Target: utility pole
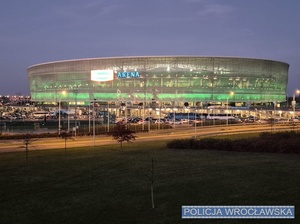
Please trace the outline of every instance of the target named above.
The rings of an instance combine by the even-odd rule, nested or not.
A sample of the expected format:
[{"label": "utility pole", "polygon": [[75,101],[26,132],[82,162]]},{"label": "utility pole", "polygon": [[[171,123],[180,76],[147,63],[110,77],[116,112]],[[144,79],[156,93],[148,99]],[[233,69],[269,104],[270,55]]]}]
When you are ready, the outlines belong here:
[{"label": "utility pole", "polygon": [[75,113],[74,117],[75,115],[74,119],[75,117],[74,121],[75,125],[74,123],[75,127],[75,136],[76,138],[77,130],[77,98],[78,90],[76,86],[76,89],[73,90],[73,92],[75,95]]}]

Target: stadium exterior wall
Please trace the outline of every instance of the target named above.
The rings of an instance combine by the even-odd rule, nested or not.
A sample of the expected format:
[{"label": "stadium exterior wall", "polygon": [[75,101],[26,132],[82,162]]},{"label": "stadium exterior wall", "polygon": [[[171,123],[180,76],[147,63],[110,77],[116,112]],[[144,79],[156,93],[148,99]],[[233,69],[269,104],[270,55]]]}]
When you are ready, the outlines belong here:
[{"label": "stadium exterior wall", "polygon": [[107,102],[149,102],[153,101],[166,102],[224,102],[228,101],[233,102],[281,102],[286,100],[286,94],[289,64],[277,61],[260,59],[229,57],[208,57],[186,56],[146,56],[142,57],[123,57],[97,58],[61,61],[32,65],[28,69],[31,96],[34,101],[55,102],[60,100],[80,102],[87,105],[95,99]]}]

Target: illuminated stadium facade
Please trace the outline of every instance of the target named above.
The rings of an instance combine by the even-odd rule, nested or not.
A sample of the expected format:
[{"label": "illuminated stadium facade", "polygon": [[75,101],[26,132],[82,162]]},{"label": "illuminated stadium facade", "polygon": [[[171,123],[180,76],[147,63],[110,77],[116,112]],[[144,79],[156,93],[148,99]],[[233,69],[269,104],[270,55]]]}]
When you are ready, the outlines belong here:
[{"label": "illuminated stadium facade", "polygon": [[286,100],[286,92],[289,66],[287,63],[269,60],[245,58],[223,57],[170,56],[148,56],[143,57],[123,57],[97,58],[51,62],[35,65],[28,68],[31,96],[34,101],[51,102],[65,101],[71,104],[75,102],[79,105],[89,105],[94,99],[116,105],[120,103],[125,103],[130,106],[139,105],[149,105],[155,102],[162,106],[169,105],[183,106],[187,104],[201,106],[211,104],[224,104],[229,102],[245,106],[252,103],[271,102],[281,102]]}]

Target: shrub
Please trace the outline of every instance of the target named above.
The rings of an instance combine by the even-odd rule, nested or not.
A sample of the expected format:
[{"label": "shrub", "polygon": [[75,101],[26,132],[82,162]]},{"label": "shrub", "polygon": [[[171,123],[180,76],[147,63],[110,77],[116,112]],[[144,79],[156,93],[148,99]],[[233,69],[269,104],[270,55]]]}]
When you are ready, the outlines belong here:
[{"label": "shrub", "polygon": [[259,135],[259,137],[265,139],[265,138],[270,139],[270,138],[273,139],[279,139],[296,138],[300,138],[300,132],[292,131],[287,131],[283,132],[275,132],[277,133],[264,132]]},{"label": "shrub", "polygon": [[300,132],[290,131],[290,132],[266,133],[266,132],[260,134],[259,137],[244,139],[240,139],[234,140],[226,139],[206,138],[198,140],[194,139],[181,139],[173,140],[167,143],[167,148],[188,149],[203,149],[222,150],[227,151],[250,152],[258,152],[281,153],[300,153]]},{"label": "shrub", "polygon": [[177,139],[167,142],[167,146],[168,148],[185,149],[196,149],[197,147],[197,140],[192,138],[190,139]]},{"label": "shrub", "polygon": [[206,138],[198,140],[198,149],[208,149],[225,150],[231,150],[232,146],[232,141],[228,139],[221,139],[209,138]]}]

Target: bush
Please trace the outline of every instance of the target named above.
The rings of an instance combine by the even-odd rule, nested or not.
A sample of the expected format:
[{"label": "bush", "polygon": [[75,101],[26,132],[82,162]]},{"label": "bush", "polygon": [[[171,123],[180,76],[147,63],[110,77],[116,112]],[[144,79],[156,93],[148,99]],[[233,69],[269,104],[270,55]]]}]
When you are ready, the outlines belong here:
[{"label": "bush", "polygon": [[232,141],[228,139],[219,139],[209,138],[206,138],[198,140],[198,149],[207,149],[224,150],[231,150],[232,146]]},{"label": "bush", "polygon": [[265,139],[265,138],[270,139],[285,139],[290,138],[288,139],[293,138],[300,138],[300,132],[292,131],[287,131],[283,132],[275,132],[277,133],[264,132],[259,135],[259,137]]},{"label": "bush", "polygon": [[291,132],[265,133],[260,133],[259,137],[244,139],[240,139],[234,140],[226,139],[206,138],[198,140],[194,139],[182,139],[173,140],[167,143],[167,148],[186,149],[203,149],[222,150],[226,151],[249,152],[258,152],[281,153],[300,153],[300,132],[291,131]]},{"label": "bush", "polygon": [[232,151],[245,152],[255,152],[259,151],[259,144],[257,142],[258,138],[251,138],[247,139],[239,139],[232,141]]},{"label": "bush", "polygon": [[178,139],[167,142],[167,146],[168,148],[185,149],[197,149],[197,147],[198,141],[196,139],[190,138],[192,139]]}]

